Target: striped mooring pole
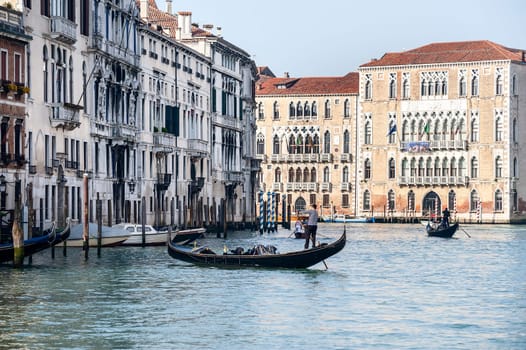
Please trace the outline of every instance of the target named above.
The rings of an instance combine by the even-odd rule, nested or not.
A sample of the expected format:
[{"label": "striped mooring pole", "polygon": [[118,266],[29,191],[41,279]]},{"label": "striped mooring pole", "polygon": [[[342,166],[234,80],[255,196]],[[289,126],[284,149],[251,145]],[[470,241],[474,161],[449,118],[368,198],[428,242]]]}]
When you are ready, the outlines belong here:
[{"label": "striped mooring pole", "polygon": [[269,190],[267,193],[267,233],[271,231],[272,222],[271,221],[271,207],[270,209],[271,203],[271,193]]},{"label": "striped mooring pole", "polygon": [[276,205],[275,199],[276,193],[274,192],[272,192],[272,206],[271,211],[272,209],[271,217],[272,225],[272,232],[276,232],[277,231],[276,216],[275,204]]},{"label": "striped mooring pole", "polygon": [[478,200],[477,205],[477,223],[481,223],[481,202],[482,201]]},{"label": "striped mooring pole", "polygon": [[260,234],[263,234],[264,226],[264,204],[263,199],[264,193],[265,192],[261,191],[259,193],[260,217]]}]

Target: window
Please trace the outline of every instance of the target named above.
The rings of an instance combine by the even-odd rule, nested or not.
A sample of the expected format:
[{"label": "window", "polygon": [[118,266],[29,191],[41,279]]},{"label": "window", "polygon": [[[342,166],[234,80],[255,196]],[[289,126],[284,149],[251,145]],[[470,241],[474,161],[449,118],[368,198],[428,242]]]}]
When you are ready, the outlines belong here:
[{"label": "window", "polygon": [[502,193],[498,188],[495,192],[494,197],[494,210],[497,211],[502,211],[503,209],[503,197]]},{"label": "window", "polygon": [[265,154],[265,150],[264,143],[265,142],[263,134],[260,133],[257,138],[257,146],[256,144],[257,154],[259,155],[263,155]]},{"label": "window", "polygon": [[343,136],[343,154],[349,154],[350,152],[350,134],[348,130],[345,130]]},{"label": "window", "polygon": [[275,169],[274,178],[274,182],[279,183],[281,182],[281,170],[279,167]]},{"label": "window", "polygon": [[503,70],[502,68],[498,68],[496,69],[495,84],[495,91],[496,95],[502,95],[503,93]]},{"label": "window", "polygon": [[48,99],[48,55],[47,48],[45,45],[43,48],[43,59],[44,63],[43,68],[43,86],[44,102],[49,102]]},{"label": "window", "polygon": [[461,97],[465,97],[467,93],[466,78],[466,70],[460,70],[459,73],[459,96]]},{"label": "window", "polygon": [[330,102],[331,101],[327,100],[325,102],[325,112],[324,117],[326,118],[330,118],[331,116],[331,107]]},{"label": "window", "polygon": [[317,183],[318,181],[317,182],[317,177],[316,168],[312,168],[310,174],[310,182],[312,182]]},{"label": "window", "polygon": [[452,190],[450,190],[448,194],[448,207],[450,211],[456,211],[456,193]]},{"label": "window", "polygon": [[328,208],[330,207],[330,198],[329,194],[324,194],[322,198],[323,203],[323,207]]},{"label": "window", "polygon": [[8,74],[8,52],[5,50],[0,50],[0,79],[3,80],[9,80]]},{"label": "window", "polygon": [[344,102],[344,118],[349,118],[350,116],[350,103],[349,99],[346,99]]},{"label": "window", "polygon": [[365,190],[363,196],[363,211],[364,209],[366,211],[371,210],[370,195],[370,194],[369,190]]},{"label": "window", "polygon": [[277,101],[275,101],[273,105],[273,117],[275,120],[280,118],[279,111],[279,105]]},{"label": "window", "polygon": [[389,76],[389,98],[391,99],[395,99],[396,97],[396,84],[397,80],[396,77],[396,73],[390,73]]},{"label": "window", "polygon": [[364,162],[364,179],[370,179],[371,177],[371,162],[369,158],[367,158]]},{"label": "window", "polygon": [[289,117],[290,119],[294,119],[296,115],[296,110],[293,102],[290,102],[289,107]]},{"label": "window", "polygon": [[473,142],[478,142],[479,138],[479,129],[478,114],[477,112],[476,118],[472,119],[471,124],[471,128],[470,141]]},{"label": "window", "polygon": [[364,136],[364,144],[371,144],[372,142],[372,126],[370,121],[368,121],[365,123]]},{"label": "window", "polygon": [[310,107],[308,102],[305,102],[304,107],[304,116],[306,117],[310,117],[311,113],[310,111]]},{"label": "window", "polygon": [[315,101],[312,104],[312,109],[311,107],[312,112],[312,116],[314,117],[317,116],[317,105]]},{"label": "window", "polygon": [[288,181],[292,183],[295,182],[295,173],[293,168],[289,168]]},{"label": "window", "polygon": [[495,126],[495,141],[503,141],[503,132],[502,115],[502,111],[496,111]]},{"label": "window", "polygon": [[331,153],[330,143],[331,139],[330,132],[328,131],[326,131],[324,135],[324,146],[323,153]]},{"label": "window", "polygon": [[323,182],[330,182],[330,171],[328,166],[326,166],[323,170]]},{"label": "window", "polygon": [[89,34],[89,18],[91,13],[90,10],[90,1],[88,0],[81,0],[80,11],[80,33],[83,35],[88,36]]},{"label": "window", "polygon": [[394,144],[396,141],[396,123],[395,116],[390,115],[390,119],[391,119],[389,123],[388,138],[388,143],[390,144]]},{"label": "window", "polygon": [[471,95],[474,96],[478,96],[479,94],[479,73],[478,69],[474,69],[472,70],[471,87]]},{"label": "window", "polygon": [[518,178],[518,163],[517,158],[514,158],[513,160],[512,171],[512,175],[514,178]]},{"label": "window", "polygon": [[395,160],[392,158],[390,158],[388,164],[388,173],[389,179],[394,179],[395,177],[396,172],[395,171],[396,167],[395,166]]},{"label": "window", "polygon": [[303,117],[303,108],[301,102],[298,102],[296,108],[296,115],[298,118],[296,119],[302,119],[299,117]]},{"label": "window", "polygon": [[22,83],[22,76],[21,71],[22,67],[21,60],[21,55],[17,53],[15,53],[14,56],[14,75],[13,79],[15,83]]},{"label": "window", "polygon": [[476,157],[473,157],[471,160],[471,178],[478,178],[478,161]]},{"label": "window", "polygon": [[273,139],[273,154],[280,154],[280,140],[278,136],[276,134]]},{"label": "window", "polygon": [[512,122],[512,141],[513,143],[517,143],[517,120],[515,117]]},{"label": "window", "polygon": [[347,193],[343,193],[345,194],[342,194],[342,207],[349,207],[349,195]]},{"label": "window", "polygon": [[395,210],[395,193],[392,189],[388,191],[388,210],[392,211]]},{"label": "window", "polygon": [[517,76],[513,75],[512,79],[512,83],[511,90],[512,88],[512,93],[514,96],[517,95],[517,86],[516,77]]},{"label": "window", "polygon": [[261,101],[258,105],[258,118],[259,120],[263,120],[264,118],[264,109],[263,104]]},{"label": "window", "polygon": [[497,156],[495,160],[495,177],[497,178],[501,178],[502,176],[502,172],[503,162],[501,157],[499,156]]},{"label": "window", "polygon": [[349,181],[349,168],[346,166],[344,166],[342,170],[342,183],[348,183]]},{"label": "window", "polygon": [[372,75],[370,74],[366,74],[365,77],[366,82],[365,83],[365,93],[364,95],[366,100],[368,100],[372,99]]},{"label": "window", "polygon": [[403,73],[402,78],[402,98],[405,99],[409,99],[410,97],[410,73]]}]

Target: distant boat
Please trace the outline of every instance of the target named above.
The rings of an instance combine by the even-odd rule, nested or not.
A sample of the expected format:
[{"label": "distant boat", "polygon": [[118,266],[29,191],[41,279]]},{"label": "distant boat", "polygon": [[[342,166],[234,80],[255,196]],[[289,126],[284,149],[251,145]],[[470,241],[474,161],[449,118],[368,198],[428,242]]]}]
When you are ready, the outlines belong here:
[{"label": "distant boat", "polygon": [[[108,247],[120,245],[130,237],[130,234],[123,231],[118,231],[112,230],[112,227],[106,226],[102,226],[101,231],[101,247]],[[79,224],[73,226],[71,230],[71,235],[67,241],[67,245],[73,247],[83,247],[84,242],[83,239],[83,224]],[[89,247],[98,247],[98,225],[94,223],[88,223],[89,237]]]},{"label": "distant boat", "polygon": [[323,219],[324,222],[345,223],[374,223],[375,221],[374,217],[354,217],[350,215],[340,214],[336,214],[332,216],[324,216]]},{"label": "distant boat", "polygon": [[[24,257],[30,256],[45,249],[49,248],[62,242],[67,239],[70,234],[70,221],[68,217],[66,228],[57,228],[53,227],[47,231],[45,235],[24,240]],[[13,243],[6,243],[4,244],[0,244],[0,263],[13,261],[14,257],[14,248]]]},{"label": "distant boat", "polygon": [[176,231],[171,241],[175,244],[182,245],[188,244],[194,241],[199,238],[204,237],[204,233],[206,232],[206,228],[192,228],[194,229],[190,229],[180,230]]},{"label": "distant boat", "polygon": [[435,227],[429,223],[426,227],[426,229],[428,236],[440,237],[445,238],[451,238],[458,229],[459,228],[459,224],[458,222],[454,224],[446,227],[440,224]]},{"label": "distant boat", "polygon": [[[124,241],[121,245],[128,246],[143,246],[142,239],[142,224],[121,223],[116,225],[112,226],[112,230],[128,234],[129,238]],[[144,244],[148,246],[165,245],[167,240],[167,235],[168,231],[160,231],[156,230],[153,226],[149,225],[144,225],[145,231],[145,242]]]}]

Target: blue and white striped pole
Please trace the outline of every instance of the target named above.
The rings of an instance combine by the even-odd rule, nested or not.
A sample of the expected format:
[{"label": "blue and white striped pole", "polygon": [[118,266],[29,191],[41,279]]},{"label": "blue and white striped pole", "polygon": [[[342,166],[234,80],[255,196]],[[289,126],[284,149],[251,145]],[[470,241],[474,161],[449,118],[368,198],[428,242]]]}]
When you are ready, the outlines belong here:
[{"label": "blue and white striped pole", "polygon": [[271,193],[269,190],[267,193],[267,232],[270,232],[272,223],[271,222],[271,215],[270,217],[271,211],[271,207],[270,209],[271,203]]},{"label": "blue and white striped pole", "polygon": [[260,214],[259,222],[260,220],[260,234],[263,234],[264,226],[264,205],[263,200],[264,192],[260,190],[259,195]]},{"label": "blue and white striped pole", "polygon": [[274,192],[272,192],[272,216],[271,214],[272,222],[272,232],[276,232],[277,230],[276,218],[275,211],[275,199],[276,193]]}]

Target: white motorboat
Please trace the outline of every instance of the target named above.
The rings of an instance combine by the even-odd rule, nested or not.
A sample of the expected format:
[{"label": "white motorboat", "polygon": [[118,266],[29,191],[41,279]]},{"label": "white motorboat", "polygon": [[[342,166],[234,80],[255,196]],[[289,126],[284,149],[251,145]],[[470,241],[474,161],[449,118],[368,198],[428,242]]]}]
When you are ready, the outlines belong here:
[{"label": "white motorboat", "polygon": [[[142,229],[142,224],[121,223],[113,226],[111,230],[120,231],[129,235],[128,239],[124,241],[122,245],[129,246],[143,246]],[[145,244],[150,246],[155,245],[165,245],[167,241],[167,237],[168,231],[157,231],[153,226],[149,225],[145,225]]]},{"label": "white motorboat", "polygon": [[[116,246],[121,244],[129,238],[130,234],[125,231],[116,231],[111,228],[113,227],[102,226],[101,235],[101,246],[105,247]],[[72,226],[70,235],[67,241],[66,245],[73,247],[83,247],[83,231],[84,229],[83,224],[79,224]],[[89,247],[97,247],[98,243],[98,225],[94,223],[88,223],[89,237]]]}]

